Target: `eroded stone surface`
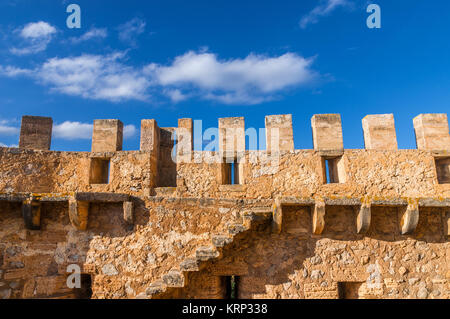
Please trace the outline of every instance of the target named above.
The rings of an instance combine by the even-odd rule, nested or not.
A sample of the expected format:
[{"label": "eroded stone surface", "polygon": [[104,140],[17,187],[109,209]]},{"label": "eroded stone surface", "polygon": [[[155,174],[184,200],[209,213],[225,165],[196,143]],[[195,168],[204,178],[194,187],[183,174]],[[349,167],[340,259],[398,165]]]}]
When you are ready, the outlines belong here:
[{"label": "eroded stone surface", "polygon": [[[333,184],[324,183],[323,156],[320,149],[280,152],[276,162],[264,151],[244,151],[242,169],[244,185],[223,187],[218,175],[221,163],[215,163],[216,153],[192,151],[193,161],[184,160],[176,164],[163,162],[170,159],[159,151],[171,144],[167,135],[160,140],[161,130],[154,121],[145,121],[141,151],[115,151],[95,153],[63,152],[0,148],[0,298],[86,298],[80,290],[67,288],[68,265],[78,265],[83,273],[91,277],[93,298],[224,298],[226,293],[225,276],[239,276],[238,298],[449,298],[449,211],[450,187],[445,183],[445,154],[439,153],[438,162],[432,150],[342,150],[342,162],[345,168],[345,182]],[[109,159],[110,177],[107,184],[90,184],[89,172],[92,158]],[[22,203],[27,200],[40,202],[40,230],[26,230],[22,213]],[[319,137],[325,139],[324,149],[340,149],[339,118],[316,127],[332,132]],[[191,151],[190,120],[179,122],[187,129],[182,157]],[[243,120],[237,118],[222,121],[234,129],[243,127]],[[281,117],[269,118],[271,126],[290,126]],[[172,183],[175,176],[177,184],[158,189],[159,183]],[[241,139],[240,130],[232,130],[232,135]],[[276,231],[273,231],[272,211],[276,219]],[[159,176],[168,171],[171,179]],[[85,202],[82,210],[75,204]],[[178,128],[165,128],[168,133]]]}]

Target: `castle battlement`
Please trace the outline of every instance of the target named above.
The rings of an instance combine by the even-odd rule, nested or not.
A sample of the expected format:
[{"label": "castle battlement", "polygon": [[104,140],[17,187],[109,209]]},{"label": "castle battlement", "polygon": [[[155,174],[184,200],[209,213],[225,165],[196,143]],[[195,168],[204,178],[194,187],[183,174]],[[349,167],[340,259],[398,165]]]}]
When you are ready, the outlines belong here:
[{"label": "castle battlement", "polygon": [[[265,118],[266,150],[247,150],[246,136],[249,132],[242,117],[218,119],[217,150],[194,150],[195,122],[190,119],[180,119],[177,127],[160,128],[154,119],[142,119],[140,150],[123,151],[123,123],[118,119],[94,121],[91,152],[51,152],[52,119],[26,116],[22,121],[19,148],[0,148],[0,297],[29,298],[225,298],[230,278],[238,277],[238,298],[336,298],[354,296],[369,298],[449,298],[450,174],[450,137],[447,114],[422,114],[413,119],[418,149],[398,150],[393,114],[369,115],[362,120],[365,150],[345,150],[340,114],[313,115],[311,121],[314,150],[295,150],[291,115],[272,115]],[[84,290],[67,288],[68,266],[81,268]]]},{"label": "castle battlement", "polygon": [[[178,145],[178,156],[181,157],[191,152],[194,144],[193,127],[193,119],[179,119],[178,127],[164,128],[158,127],[157,120],[142,120],[141,127],[140,151],[151,151],[163,146],[173,146],[175,140]],[[450,152],[450,138],[447,114],[421,114],[413,119],[417,149],[422,150]],[[365,150],[398,150],[395,124],[393,114],[379,114],[377,115],[368,115],[362,119],[362,127],[364,132]],[[322,152],[342,152],[344,148],[341,118],[339,114],[319,114],[312,117],[311,122],[314,150]],[[31,116],[24,116],[22,120],[19,148],[23,149],[44,150],[50,150],[53,122],[51,118]],[[266,145],[267,151],[294,151],[294,140],[291,115],[271,115],[265,117]],[[245,121],[244,117],[233,117],[218,119],[219,143],[219,150],[226,157],[228,152],[233,156],[237,153],[245,152],[246,148],[245,136],[246,132]],[[119,120],[95,120],[92,138],[92,153],[121,151],[123,142],[123,123]]]},{"label": "castle battlement", "polygon": [[[398,150],[393,115],[368,115],[362,120],[366,150],[344,150],[341,117],[337,114],[313,115],[311,120],[314,145],[314,150],[294,150],[292,115],[274,115],[266,117],[266,130],[267,150],[246,150],[245,118],[219,118],[218,133],[218,149],[214,151],[194,151],[193,120],[180,118],[177,128],[159,128],[155,120],[142,120],[141,133],[141,149],[137,151],[122,151],[123,135],[123,123],[119,120],[94,120],[91,152],[50,152],[52,119],[24,116],[22,124],[19,149],[0,149],[0,156],[4,164],[0,170],[8,177],[0,181],[0,192],[14,192],[61,193],[68,192],[120,192],[135,196],[150,196],[159,193],[180,196],[222,198],[220,197],[272,198],[278,194],[309,197],[314,194],[350,196],[411,197],[424,197],[449,196],[450,170],[450,138],[446,114],[423,114],[416,117],[414,123],[418,150]],[[263,181],[271,181],[271,187],[261,187]],[[293,184],[276,182],[292,178]]]}]

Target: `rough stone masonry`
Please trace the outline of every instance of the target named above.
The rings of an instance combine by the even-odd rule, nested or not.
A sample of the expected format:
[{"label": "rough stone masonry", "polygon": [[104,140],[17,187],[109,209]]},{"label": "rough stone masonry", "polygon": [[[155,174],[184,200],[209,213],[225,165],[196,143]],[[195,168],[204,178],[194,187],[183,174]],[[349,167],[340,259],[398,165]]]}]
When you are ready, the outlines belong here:
[{"label": "rough stone masonry", "polygon": [[[50,118],[23,117],[19,148],[0,148],[0,298],[228,298],[232,295],[238,298],[415,298],[448,299],[450,272],[450,138],[447,114],[422,114],[413,119],[418,149],[398,150],[393,115],[369,115],[362,120],[365,150],[344,150],[341,116],[337,114],[321,114],[312,117],[313,150],[295,150],[291,115],[271,115],[266,118],[267,151],[250,151],[245,147],[245,118],[219,119],[219,151],[215,152],[193,151],[193,122],[189,119],[179,119],[178,127],[160,128],[155,119],[142,120],[140,151],[122,151],[123,125],[119,120],[95,120],[92,141],[92,152],[50,152],[52,123]],[[70,289],[66,283],[70,265],[79,265],[81,272],[81,289]],[[234,281],[234,294],[229,292],[230,280]],[[173,161],[171,154],[175,145],[177,161]]]}]

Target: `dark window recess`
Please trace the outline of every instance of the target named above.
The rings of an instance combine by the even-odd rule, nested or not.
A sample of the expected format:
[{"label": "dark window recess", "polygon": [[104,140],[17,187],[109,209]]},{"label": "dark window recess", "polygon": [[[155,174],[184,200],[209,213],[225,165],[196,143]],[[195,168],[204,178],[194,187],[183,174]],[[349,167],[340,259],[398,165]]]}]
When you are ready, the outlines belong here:
[{"label": "dark window recess", "polygon": [[339,299],[359,299],[359,290],[361,286],[364,283],[360,282],[339,282],[338,285],[338,291]]},{"label": "dark window recess", "polygon": [[97,158],[93,158],[91,159],[89,180],[90,184],[109,184],[110,178],[110,161],[109,159]]},{"label": "dark window recess", "polygon": [[81,274],[81,288],[77,289],[76,287],[75,290],[75,294],[77,299],[91,299],[92,297],[92,279],[91,275],[87,274]]},{"label": "dark window recess", "polygon": [[236,174],[237,176],[236,172],[237,164],[234,160],[234,162],[230,164],[231,178],[231,184],[236,185],[234,184],[238,184],[237,180],[236,179]]},{"label": "dark window recess", "polygon": [[237,160],[238,159],[230,160],[224,159],[222,176],[222,184],[225,185],[239,185],[240,183],[239,168],[239,164]]},{"label": "dark window recess", "polygon": [[437,177],[439,185],[440,184],[449,184],[450,182],[450,157],[446,157],[448,158],[435,158],[435,162]]},{"label": "dark window recess", "polygon": [[330,167],[330,160],[325,159],[325,163],[326,177],[326,182],[327,184],[334,183],[332,180],[331,176]]},{"label": "dark window recess", "polygon": [[324,181],[324,183],[328,184],[339,183],[345,183],[346,181],[346,175],[343,158],[341,157],[336,157],[334,158],[323,158]]},{"label": "dark window recess", "polygon": [[239,277],[237,276],[227,276],[226,279],[226,299],[238,299],[238,293],[239,281]]}]

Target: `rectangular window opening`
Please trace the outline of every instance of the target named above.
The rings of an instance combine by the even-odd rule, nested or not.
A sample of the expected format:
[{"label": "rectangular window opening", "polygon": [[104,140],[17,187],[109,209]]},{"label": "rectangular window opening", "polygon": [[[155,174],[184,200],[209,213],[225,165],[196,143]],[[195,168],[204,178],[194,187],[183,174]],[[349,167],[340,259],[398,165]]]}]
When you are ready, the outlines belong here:
[{"label": "rectangular window opening", "polygon": [[92,184],[109,184],[110,180],[110,159],[100,158],[93,158],[91,159],[90,170],[89,183]]},{"label": "rectangular window opening", "polygon": [[326,177],[326,182],[327,184],[334,183],[331,180],[330,168],[330,164],[329,162],[330,160],[325,159],[325,163]]},{"label": "rectangular window opening", "polygon": [[76,298],[79,299],[91,299],[92,297],[92,279],[91,275],[87,274],[81,274],[81,279],[80,277],[81,284],[81,288],[77,289],[75,289]]},{"label": "rectangular window opening", "polygon": [[329,184],[342,183],[346,183],[346,174],[343,157],[341,155],[340,157],[328,158],[322,158],[323,163],[324,179],[324,183]]},{"label": "rectangular window opening", "polygon": [[232,185],[239,184],[236,181],[236,172],[235,170],[237,166],[237,164],[238,163],[234,162],[230,164],[232,166],[230,167],[231,173],[231,183]]},{"label": "rectangular window opening", "polygon": [[435,158],[435,163],[438,182],[440,184],[450,184],[450,157],[442,158],[437,158],[439,157]]},{"label": "rectangular window opening", "polygon": [[338,293],[339,299],[360,299],[360,289],[363,283],[361,282],[338,282]]},{"label": "rectangular window opening", "polygon": [[239,294],[238,290],[239,284],[239,277],[237,276],[228,276],[224,279],[226,280],[226,299],[238,299]]},{"label": "rectangular window opening", "polygon": [[223,163],[222,178],[222,184],[225,185],[237,185],[241,184],[240,179],[240,165],[237,159],[236,158],[231,160],[229,159],[224,159]]}]

